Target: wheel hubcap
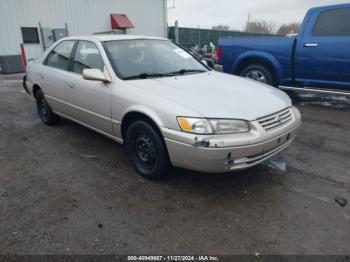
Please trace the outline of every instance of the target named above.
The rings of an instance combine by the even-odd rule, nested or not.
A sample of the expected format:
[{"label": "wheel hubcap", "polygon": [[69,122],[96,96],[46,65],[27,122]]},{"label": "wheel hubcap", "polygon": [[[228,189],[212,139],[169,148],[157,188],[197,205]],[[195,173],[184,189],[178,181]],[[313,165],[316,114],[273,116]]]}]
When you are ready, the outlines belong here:
[{"label": "wheel hubcap", "polygon": [[48,105],[44,97],[41,97],[39,103],[39,109],[42,116],[47,117],[48,115]]},{"label": "wheel hubcap", "polygon": [[48,104],[44,96],[42,95],[38,97],[37,101],[37,105],[40,118],[45,122],[47,122],[49,118],[49,111],[50,109]]},{"label": "wheel hubcap", "polygon": [[267,83],[267,79],[266,77],[261,71],[257,70],[254,70],[247,72],[245,75],[246,78],[254,80],[259,82],[266,83]]},{"label": "wheel hubcap", "polygon": [[146,135],[141,135],[136,138],[135,144],[136,154],[139,160],[144,164],[148,166],[153,166],[155,162],[155,147],[153,141]]}]

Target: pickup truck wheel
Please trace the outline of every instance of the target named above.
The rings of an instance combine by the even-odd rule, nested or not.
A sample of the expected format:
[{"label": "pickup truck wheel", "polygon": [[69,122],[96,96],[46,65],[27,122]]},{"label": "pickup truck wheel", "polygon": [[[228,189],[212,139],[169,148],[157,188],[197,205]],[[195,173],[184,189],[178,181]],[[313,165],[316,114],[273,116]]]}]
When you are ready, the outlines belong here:
[{"label": "pickup truck wheel", "polygon": [[240,75],[246,78],[250,79],[266,84],[273,86],[277,85],[276,84],[273,76],[269,69],[261,65],[255,64],[257,65],[251,65],[245,68],[241,71]]},{"label": "pickup truck wheel", "polygon": [[44,93],[40,90],[38,90],[36,94],[36,101],[38,113],[40,118],[45,125],[51,125],[49,126],[56,124],[58,120],[58,116],[53,113],[52,110],[49,105],[45,98]]},{"label": "pickup truck wheel", "polygon": [[149,123],[142,121],[135,121],[127,130],[125,142],[126,148],[128,152],[133,165],[137,172],[142,176],[148,179],[155,180],[163,178],[166,174],[166,172],[168,165],[168,157],[166,148],[163,139],[153,127]]}]

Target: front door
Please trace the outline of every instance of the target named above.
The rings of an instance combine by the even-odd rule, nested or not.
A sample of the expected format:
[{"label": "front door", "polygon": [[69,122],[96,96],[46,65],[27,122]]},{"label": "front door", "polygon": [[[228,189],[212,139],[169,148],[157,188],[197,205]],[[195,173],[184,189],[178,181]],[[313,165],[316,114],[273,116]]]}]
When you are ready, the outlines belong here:
[{"label": "front door", "polygon": [[301,36],[297,47],[296,56],[296,81],[310,87],[320,87],[332,89],[332,88],[350,90],[350,8],[333,8],[313,15],[308,21],[308,25]]},{"label": "front door", "polygon": [[66,89],[65,99],[69,108],[70,112],[69,116],[78,121],[92,128],[112,136],[111,106],[110,101],[112,88],[112,84],[106,83],[99,81],[92,81],[83,79],[82,74],[84,69],[97,69],[104,70],[104,63],[98,48],[94,42],[86,41],[79,41],[76,48],[69,71],[71,75],[69,77]]}]

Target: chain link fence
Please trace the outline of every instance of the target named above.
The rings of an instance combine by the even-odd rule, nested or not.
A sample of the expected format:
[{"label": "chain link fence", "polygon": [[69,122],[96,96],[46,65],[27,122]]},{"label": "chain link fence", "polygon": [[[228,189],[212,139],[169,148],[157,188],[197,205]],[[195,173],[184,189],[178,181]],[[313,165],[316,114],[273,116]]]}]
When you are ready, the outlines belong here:
[{"label": "chain link fence", "polygon": [[[218,39],[224,37],[224,38],[247,37],[272,37],[277,35],[267,34],[263,34],[251,33],[236,31],[226,31],[207,29],[191,28],[187,28],[179,27],[179,44],[184,47],[188,48],[193,45],[197,45],[201,47],[207,45],[211,42],[215,45],[217,45]],[[175,27],[169,27],[168,32],[168,38],[175,41]]]}]

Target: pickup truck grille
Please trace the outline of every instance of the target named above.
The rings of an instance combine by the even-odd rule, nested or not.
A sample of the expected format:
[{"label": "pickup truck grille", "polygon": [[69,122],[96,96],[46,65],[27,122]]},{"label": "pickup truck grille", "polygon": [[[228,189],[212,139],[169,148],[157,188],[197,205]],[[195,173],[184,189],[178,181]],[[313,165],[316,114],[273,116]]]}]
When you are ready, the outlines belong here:
[{"label": "pickup truck grille", "polygon": [[274,129],[287,123],[292,120],[293,116],[291,108],[287,108],[274,114],[264,117],[258,119],[259,124],[267,131]]}]

